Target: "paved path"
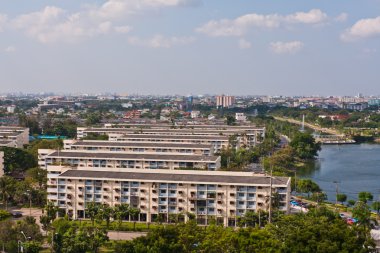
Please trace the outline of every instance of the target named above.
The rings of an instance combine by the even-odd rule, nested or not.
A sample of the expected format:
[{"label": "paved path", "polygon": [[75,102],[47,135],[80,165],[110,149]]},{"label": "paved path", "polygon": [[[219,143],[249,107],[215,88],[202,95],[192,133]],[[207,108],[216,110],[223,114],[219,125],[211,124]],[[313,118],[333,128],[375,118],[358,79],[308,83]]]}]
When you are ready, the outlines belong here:
[{"label": "paved path", "polygon": [[147,232],[123,232],[109,231],[108,234],[109,239],[112,240],[132,240],[139,237],[148,235],[147,234]]}]

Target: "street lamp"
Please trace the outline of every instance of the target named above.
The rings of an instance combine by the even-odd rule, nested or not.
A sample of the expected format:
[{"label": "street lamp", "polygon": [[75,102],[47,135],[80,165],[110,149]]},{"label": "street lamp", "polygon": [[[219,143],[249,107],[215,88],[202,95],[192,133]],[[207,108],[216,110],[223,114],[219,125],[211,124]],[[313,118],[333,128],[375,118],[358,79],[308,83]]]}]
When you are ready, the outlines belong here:
[{"label": "street lamp", "polygon": [[29,198],[29,216],[32,216],[31,207],[32,202],[31,199],[31,192],[32,191],[28,190],[27,191]]},{"label": "street lamp", "polygon": [[[20,241],[22,240],[18,240],[18,253],[21,253],[19,252],[23,253],[24,251],[23,243]],[[29,238],[31,237],[27,237],[23,231],[20,231],[20,232],[24,237],[25,239],[25,243],[28,239]],[[26,253],[26,251],[24,252]]]}]

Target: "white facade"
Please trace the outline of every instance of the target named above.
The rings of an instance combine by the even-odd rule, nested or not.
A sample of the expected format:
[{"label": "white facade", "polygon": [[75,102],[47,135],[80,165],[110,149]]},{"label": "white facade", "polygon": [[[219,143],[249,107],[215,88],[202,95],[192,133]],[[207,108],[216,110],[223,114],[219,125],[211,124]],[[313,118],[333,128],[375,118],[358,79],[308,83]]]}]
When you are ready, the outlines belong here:
[{"label": "white facade", "polygon": [[[106,170],[87,168],[74,169],[69,167],[53,166],[48,166],[47,170],[54,173],[48,173],[48,199],[67,212],[74,219],[86,217],[86,204],[92,202],[114,206],[118,204],[125,203],[140,210],[140,221],[152,222],[160,215],[164,221],[168,220],[170,214],[182,215],[183,221],[187,220],[186,212],[194,214],[199,224],[208,224],[209,219],[217,220],[218,223],[227,226],[235,226],[237,218],[242,216],[249,211],[268,210],[268,197],[270,193],[270,177],[263,175],[256,175],[245,172],[178,171],[156,170],[125,170],[121,172],[117,170]],[[272,193],[278,193],[279,199],[279,210],[289,213],[290,188],[290,178],[282,177],[272,177]]]},{"label": "white facade", "polygon": [[244,113],[236,113],[235,115],[235,119],[238,121],[245,122],[247,119]]},{"label": "white facade", "polygon": [[200,111],[191,111],[191,118],[195,119],[193,118],[199,118],[200,116]]}]

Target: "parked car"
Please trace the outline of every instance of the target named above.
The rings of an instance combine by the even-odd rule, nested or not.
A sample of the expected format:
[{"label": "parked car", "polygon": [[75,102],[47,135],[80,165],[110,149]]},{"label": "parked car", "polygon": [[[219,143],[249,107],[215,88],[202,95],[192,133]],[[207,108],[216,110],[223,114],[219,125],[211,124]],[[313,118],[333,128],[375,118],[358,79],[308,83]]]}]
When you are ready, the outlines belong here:
[{"label": "parked car", "polygon": [[23,216],[22,214],[23,213],[18,211],[14,211],[12,212],[11,213],[12,217],[15,218],[19,218]]}]

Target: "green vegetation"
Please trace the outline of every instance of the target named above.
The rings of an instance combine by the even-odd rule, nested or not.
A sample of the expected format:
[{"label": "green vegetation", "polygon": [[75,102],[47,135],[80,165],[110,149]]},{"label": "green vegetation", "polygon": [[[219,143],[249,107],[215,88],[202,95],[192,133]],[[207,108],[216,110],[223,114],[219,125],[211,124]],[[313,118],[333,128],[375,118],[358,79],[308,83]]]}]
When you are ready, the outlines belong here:
[{"label": "green vegetation", "polygon": [[11,215],[8,211],[4,210],[1,210],[0,208],[0,221],[2,221],[10,217],[11,217]]},{"label": "green vegetation", "polygon": [[26,171],[27,169],[38,166],[37,165],[37,160],[30,153],[23,149],[16,148],[10,147],[0,147],[0,151],[4,151],[4,170],[5,174],[14,173],[22,173]]},{"label": "green vegetation", "polygon": [[39,227],[36,223],[35,219],[31,217],[28,217],[23,220],[17,222],[9,220],[1,221],[0,224],[0,245],[6,252],[13,253],[19,252],[18,249],[18,242],[19,240],[24,248],[24,252],[36,253],[40,251],[43,240],[43,237],[40,231]]},{"label": "green vegetation", "polygon": [[374,245],[369,235],[369,231],[363,231],[361,227],[349,226],[335,214],[324,208],[314,209],[307,214],[287,215],[279,217],[273,224],[268,224],[262,228],[257,227],[241,228],[236,230],[215,225],[211,225],[205,228],[197,226],[195,222],[191,221],[185,224],[180,224],[173,226],[162,226],[154,229],[145,237],[140,237],[132,241],[122,242],[116,242],[114,246],[114,251],[121,253],[150,252],[174,252],[178,253],[183,252],[324,252],[370,252]]}]

